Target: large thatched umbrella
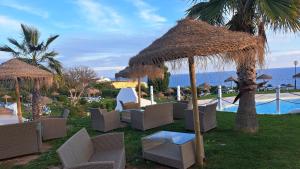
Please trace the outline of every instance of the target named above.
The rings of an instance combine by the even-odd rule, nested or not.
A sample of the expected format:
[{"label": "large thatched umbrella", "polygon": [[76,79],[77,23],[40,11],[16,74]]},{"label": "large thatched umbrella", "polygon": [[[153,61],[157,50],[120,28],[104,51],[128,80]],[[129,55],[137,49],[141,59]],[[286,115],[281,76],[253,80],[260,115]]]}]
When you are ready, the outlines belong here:
[{"label": "large thatched umbrella", "polygon": [[[261,63],[263,59],[264,50],[261,39],[253,37],[248,34],[239,32],[232,32],[225,28],[215,27],[204,22],[190,19],[185,19],[180,21],[179,21],[177,25],[168,31],[165,35],[153,42],[150,46],[143,50],[136,56],[130,59],[130,66],[137,65],[160,65],[167,61],[172,61],[177,60],[182,61],[186,58],[188,58],[191,86],[192,90],[193,108],[196,139],[196,156],[197,164],[203,165],[204,153],[203,138],[200,129],[199,111],[197,104],[197,93],[195,73],[195,57],[197,56],[199,62],[206,63],[207,60],[220,60],[224,62],[228,62],[235,61],[239,63],[245,63],[246,59],[245,54],[250,52],[257,55]],[[174,68],[178,62],[173,62]]]},{"label": "large thatched umbrella", "polygon": [[19,82],[22,80],[33,80],[38,81],[46,85],[51,85],[53,80],[53,75],[47,71],[44,70],[26,63],[17,59],[12,59],[5,62],[0,65],[0,80],[14,82],[15,86],[17,101],[18,116],[22,118],[21,105],[20,95],[19,86]]},{"label": "large thatched umbrella", "polygon": [[141,94],[142,96],[141,87],[141,78],[145,77],[146,76],[151,79],[159,78],[163,78],[164,76],[164,69],[158,66],[148,65],[138,65],[134,66],[129,66],[119,72],[115,74],[115,79],[122,78],[137,79],[138,81],[138,102],[141,106]]},{"label": "large thatched umbrella", "polygon": [[11,96],[5,95],[1,98],[5,99],[5,104],[7,104],[7,100],[13,98]]}]

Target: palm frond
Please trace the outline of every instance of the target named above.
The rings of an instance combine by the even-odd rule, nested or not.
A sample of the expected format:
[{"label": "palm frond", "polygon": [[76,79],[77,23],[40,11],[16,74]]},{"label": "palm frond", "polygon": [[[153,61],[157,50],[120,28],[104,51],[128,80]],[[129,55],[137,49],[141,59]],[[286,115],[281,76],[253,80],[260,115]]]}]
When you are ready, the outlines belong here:
[{"label": "palm frond", "polygon": [[225,20],[224,15],[227,15],[229,11],[228,4],[226,4],[230,1],[226,0],[211,0],[207,2],[200,2],[192,6],[192,7],[187,10],[187,16],[195,18],[200,19],[209,23],[213,25],[224,25]]},{"label": "palm frond", "polygon": [[40,58],[40,61],[43,62],[49,60],[49,58],[53,59],[54,57],[58,55],[58,53],[54,51],[50,51],[52,52],[47,52],[43,54]]},{"label": "palm frond", "polygon": [[265,23],[276,31],[277,30],[291,31],[293,32],[300,31],[300,1],[298,0],[257,0],[257,4],[259,12],[263,15],[261,16],[265,21]]},{"label": "palm frond", "polygon": [[8,38],[8,41],[16,47],[17,47],[18,50],[26,52],[26,47],[25,49],[24,43],[20,43],[16,40],[11,38]]},{"label": "palm frond", "polygon": [[47,49],[52,42],[60,36],[58,35],[54,35],[56,36],[50,36],[47,40],[45,45],[45,49]]},{"label": "palm frond", "polygon": [[5,45],[1,47],[0,46],[0,51],[5,52],[11,53],[14,57],[17,57],[20,53],[16,51],[10,47],[6,45]]}]

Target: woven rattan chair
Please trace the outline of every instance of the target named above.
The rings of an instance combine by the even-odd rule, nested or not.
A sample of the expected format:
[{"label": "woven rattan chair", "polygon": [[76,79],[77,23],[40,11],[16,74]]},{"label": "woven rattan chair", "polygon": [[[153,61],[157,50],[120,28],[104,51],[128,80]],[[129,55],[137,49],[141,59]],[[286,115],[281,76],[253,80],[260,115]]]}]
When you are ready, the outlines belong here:
[{"label": "woven rattan chair", "polygon": [[173,103],[173,115],[174,119],[184,119],[184,113],[186,108],[187,110],[187,105],[189,104],[185,101],[179,101],[181,102],[177,102]]},{"label": "woven rattan chair", "polygon": [[94,108],[90,109],[91,114],[92,126],[93,129],[99,131],[104,132],[111,131],[111,130],[119,128],[121,124],[120,123],[120,115],[119,113],[115,111],[107,112],[107,110],[105,109]]},{"label": "woven rattan chair", "polygon": [[[205,106],[198,106],[200,115],[199,117],[201,121],[201,125],[200,128],[203,133],[208,131],[217,127],[216,113],[216,109],[217,103],[212,103],[214,104],[209,104]],[[191,110],[186,110],[185,113],[185,128],[188,130],[194,130],[193,111]]]},{"label": "woven rattan chair", "polygon": [[120,103],[122,107],[122,111],[120,112],[121,118],[121,120],[122,122],[131,123],[131,112],[134,110],[141,110],[141,108],[139,104],[134,102],[131,102],[123,103],[121,100]]},{"label": "woven rattan chair", "polygon": [[57,152],[62,163],[64,168],[71,169],[124,169],[126,163],[125,156],[124,137],[123,133],[110,133],[101,135],[91,138],[90,137],[85,129],[82,129],[74,135],[61,146],[57,151]]},{"label": "woven rattan chair", "polygon": [[62,138],[66,136],[67,132],[67,119],[70,112],[68,109],[67,110],[66,108],[60,116],[47,116],[40,119],[42,127],[42,139],[45,140],[49,140],[58,138]]},{"label": "woven rattan chair", "polygon": [[27,122],[25,123],[14,124],[4,125],[0,126],[0,160],[5,159],[36,153],[40,152],[41,146],[41,126],[39,122]]},{"label": "woven rattan chair", "polygon": [[132,128],[145,131],[146,130],[157,127],[172,123],[174,122],[173,119],[173,104],[171,103],[166,103],[162,104],[158,104],[154,105],[146,106],[144,111],[142,110],[133,110],[131,113],[131,124]]}]

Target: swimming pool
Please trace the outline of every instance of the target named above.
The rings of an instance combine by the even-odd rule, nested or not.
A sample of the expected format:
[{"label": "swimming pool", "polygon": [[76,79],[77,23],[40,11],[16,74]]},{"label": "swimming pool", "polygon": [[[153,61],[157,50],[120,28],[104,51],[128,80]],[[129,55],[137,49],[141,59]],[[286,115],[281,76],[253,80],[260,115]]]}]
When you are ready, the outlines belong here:
[{"label": "swimming pool", "polygon": [[[270,102],[272,103],[262,104],[267,102],[257,102],[256,105],[257,114],[287,114],[292,111],[297,110],[300,112],[300,99],[290,99],[286,101],[280,101],[280,113],[277,113],[276,110],[276,101]],[[238,106],[234,105],[236,106],[232,106],[226,107],[225,106],[224,111],[233,112],[237,112],[237,110]],[[288,101],[290,102],[287,102]]]}]

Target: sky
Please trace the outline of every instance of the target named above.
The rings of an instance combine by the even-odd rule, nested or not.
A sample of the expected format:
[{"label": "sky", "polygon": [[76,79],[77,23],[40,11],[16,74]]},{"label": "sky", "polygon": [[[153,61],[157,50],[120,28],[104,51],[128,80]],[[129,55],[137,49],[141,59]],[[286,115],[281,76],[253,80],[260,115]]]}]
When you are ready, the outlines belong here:
[{"label": "sky", "polygon": [[[192,5],[190,2],[185,0],[50,0],[41,0],[37,1],[29,0],[0,0],[0,45],[8,44],[7,37],[21,39],[21,35],[20,24],[22,23],[37,28],[41,33],[41,39],[44,40],[51,35],[60,35],[58,39],[53,42],[51,48],[59,53],[58,58],[66,69],[75,66],[88,66],[92,68],[97,72],[99,76],[114,77],[114,74],[125,67],[128,63],[129,58],[134,56],[153,41],[161,36],[169,29],[175,25],[178,20],[185,17],[185,10]],[[291,67],[294,60],[300,61],[300,34],[278,32],[268,31],[268,42],[269,48],[266,58],[266,64],[264,68]],[[205,68],[205,70],[199,67],[198,72],[205,71],[215,71],[234,70],[234,65],[224,66],[220,69],[210,65]],[[0,63],[13,57],[6,53],[0,52]],[[183,66],[180,70],[171,70],[171,73],[184,73],[188,72],[187,66]]]}]

